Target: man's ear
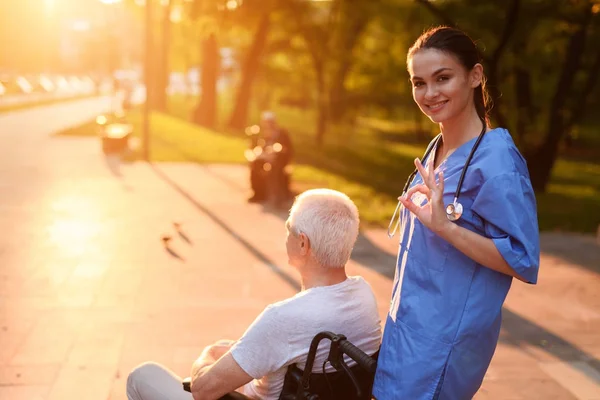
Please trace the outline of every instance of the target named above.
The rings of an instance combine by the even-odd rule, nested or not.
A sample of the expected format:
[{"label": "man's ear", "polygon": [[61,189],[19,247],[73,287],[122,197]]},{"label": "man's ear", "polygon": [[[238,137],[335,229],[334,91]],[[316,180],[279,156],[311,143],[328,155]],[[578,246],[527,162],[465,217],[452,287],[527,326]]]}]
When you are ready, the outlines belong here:
[{"label": "man's ear", "polygon": [[483,67],[480,63],[476,63],[478,64],[475,64],[470,72],[470,78],[471,88],[475,88],[482,84],[483,76]]},{"label": "man's ear", "polygon": [[302,255],[307,255],[310,248],[310,241],[308,237],[303,233],[301,233],[300,236],[300,250]]}]

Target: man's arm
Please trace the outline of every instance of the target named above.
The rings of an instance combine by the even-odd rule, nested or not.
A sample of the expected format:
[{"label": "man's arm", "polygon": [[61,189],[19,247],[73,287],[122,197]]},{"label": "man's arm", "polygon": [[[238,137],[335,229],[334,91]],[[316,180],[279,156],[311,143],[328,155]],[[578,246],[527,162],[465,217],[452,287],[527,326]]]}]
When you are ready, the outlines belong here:
[{"label": "man's arm", "polygon": [[192,366],[192,378],[191,389],[194,400],[214,400],[218,399],[224,395],[233,391],[254,379],[244,371],[238,364],[229,351],[230,345],[214,345],[206,348],[200,357]]},{"label": "man's arm", "polygon": [[193,363],[192,367],[191,376],[193,377],[199,369],[213,364],[226,353],[229,351],[235,342],[231,340],[220,340],[213,344],[204,348],[203,351],[197,360]]},{"label": "man's arm", "polygon": [[289,349],[288,334],[286,330],[286,320],[281,317],[277,307],[268,306],[255,320],[233,347],[231,342],[224,346],[231,346],[229,349],[218,343],[205,349],[192,368],[192,379],[191,390],[195,400],[214,400],[237,389],[256,378],[262,377],[284,366],[289,359]]}]

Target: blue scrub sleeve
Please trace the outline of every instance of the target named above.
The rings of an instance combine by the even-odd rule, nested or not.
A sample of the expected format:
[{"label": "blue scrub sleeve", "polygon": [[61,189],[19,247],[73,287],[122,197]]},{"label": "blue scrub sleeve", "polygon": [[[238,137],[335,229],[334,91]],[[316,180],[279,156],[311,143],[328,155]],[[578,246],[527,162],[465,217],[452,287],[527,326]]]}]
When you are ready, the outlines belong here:
[{"label": "blue scrub sleeve", "polygon": [[516,172],[494,177],[484,182],[472,205],[472,210],[484,220],[485,235],[493,240],[497,248],[508,264],[522,277],[530,283],[537,283],[540,256],[539,235],[535,194],[528,177]]}]

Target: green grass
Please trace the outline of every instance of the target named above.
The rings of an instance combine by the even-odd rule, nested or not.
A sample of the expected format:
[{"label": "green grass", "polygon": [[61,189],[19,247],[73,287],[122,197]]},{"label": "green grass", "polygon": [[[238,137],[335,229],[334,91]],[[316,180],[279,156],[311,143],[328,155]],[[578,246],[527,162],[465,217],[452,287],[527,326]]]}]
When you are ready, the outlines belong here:
[{"label": "green grass", "polygon": [[[323,146],[318,148],[311,133],[314,125],[314,117],[311,113],[288,109],[277,109],[278,117],[291,132],[296,152],[292,177],[295,190],[300,191],[316,187],[327,187],[345,192],[357,203],[364,225],[386,227],[406,178],[413,168],[412,160],[423,153],[425,142],[416,140],[410,133],[395,133],[392,138],[379,135],[386,128],[376,127],[376,132],[368,122],[355,126],[333,126]],[[540,229],[545,230],[557,230],[583,232],[595,232],[600,221],[600,157],[575,159],[564,157],[557,161],[547,193],[537,194]],[[151,160],[156,161],[184,161],[202,163],[245,163],[243,153],[247,145],[247,140],[243,132],[234,132],[223,129],[211,130],[186,122],[181,118],[188,118],[192,110],[191,103],[182,98],[174,98],[169,106],[173,115],[154,113],[151,120]],[[94,123],[58,133],[60,135],[95,135]],[[139,112],[133,112],[130,117],[138,136],[141,131],[141,116]],[[404,124],[399,131],[411,132]],[[398,135],[406,137],[403,141],[398,140]],[[222,117],[228,114],[221,112]],[[223,125],[224,117],[219,124]]]},{"label": "green grass", "polygon": [[537,194],[540,230],[558,230],[584,232],[595,232],[600,224],[600,163],[582,160],[576,161],[565,159],[559,159],[554,167],[551,180],[545,193]]},{"label": "green grass", "polygon": [[86,98],[95,97],[97,94],[89,94],[87,95],[80,95],[72,97],[48,99],[31,102],[22,103],[18,104],[6,105],[0,105],[0,114],[19,110],[32,108],[41,106],[45,106],[53,104],[69,102],[70,101],[80,100]]}]

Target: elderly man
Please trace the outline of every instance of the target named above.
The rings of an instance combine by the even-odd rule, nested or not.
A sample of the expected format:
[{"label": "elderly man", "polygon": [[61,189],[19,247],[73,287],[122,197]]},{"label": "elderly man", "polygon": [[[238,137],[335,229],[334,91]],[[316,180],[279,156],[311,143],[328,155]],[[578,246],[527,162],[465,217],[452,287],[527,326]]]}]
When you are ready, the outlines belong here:
[{"label": "elderly man", "polygon": [[[253,399],[278,399],[282,389],[287,367],[295,363],[302,368],[305,363],[312,338],[321,331],[330,331],[343,334],[366,354],[374,354],[380,346],[381,330],[375,297],[368,283],[362,277],[346,275],[345,266],[348,261],[359,231],[359,217],[357,208],[347,196],[339,192],[326,189],[308,190],[297,197],[286,223],[287,233],[286,246],[289,264],[299,271],[302,290],[297,295],[266,307],[238,341],[232,342],[222,341],[206,348],[191,368],[192,394],[183,391],[180,378],[160,365],[150,363],[139,366],[128,376],[127,395],[130,400],[192,400],[227,399],[229,393],[236,390]],[[314,363],[314,372],[319,372],[327,356],[328,348],[320,348]]]},{"label": "elderly man", "polygon": [[248,199],[249,202],[260,202],[269,201],[275,206],[279,206],[289,195],[289,179],[285,168],[291,161],[293,150],[289,132],[278,125],[274,112],[266,111],[261,114],[261,138],[253,138],[254,159],[250,160],[250,181],[253,192],[253,196]]}]

